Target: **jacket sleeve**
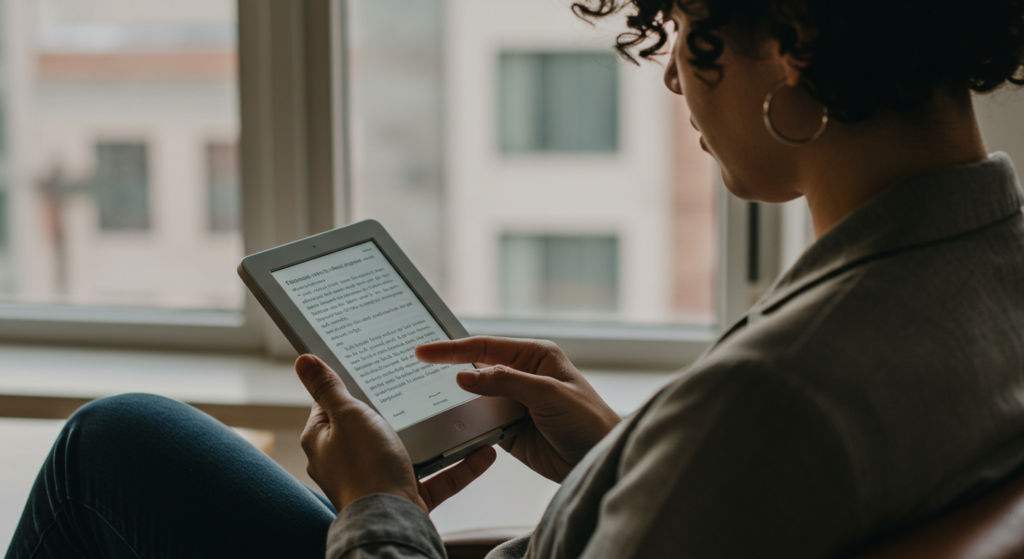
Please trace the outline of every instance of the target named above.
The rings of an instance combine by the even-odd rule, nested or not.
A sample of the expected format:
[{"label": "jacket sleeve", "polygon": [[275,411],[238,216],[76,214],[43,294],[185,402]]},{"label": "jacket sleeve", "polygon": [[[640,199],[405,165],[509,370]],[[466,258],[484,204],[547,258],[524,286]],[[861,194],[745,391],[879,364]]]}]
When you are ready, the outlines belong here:
[{"label": "jacket sleeve", "polygon": [[738,367],[715,379],[693,379],[661,394],[650,411],[640,419],[624,445],[615,483],[601,501],[594,531],[580,556],[585,559],[675,557],[684,559],[767,558],[792,559],[833,556],[862,529],[856,477],[842,437],[826,407],[792,378],[762,367]]},{"label": "jacket sleeve", "polygon": [[442,559],[446,557],[442,542],[427,514],[413,503],[396,496],[384,494],[375,494],[358,499],[343,509],[331,526],[328,532],[326,558],[334,559]]}]

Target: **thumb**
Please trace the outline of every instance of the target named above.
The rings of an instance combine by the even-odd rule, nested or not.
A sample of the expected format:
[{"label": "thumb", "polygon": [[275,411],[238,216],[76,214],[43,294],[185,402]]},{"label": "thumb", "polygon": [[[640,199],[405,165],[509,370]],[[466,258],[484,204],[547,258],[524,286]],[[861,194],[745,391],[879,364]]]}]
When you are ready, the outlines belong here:
[{"label": "thumb", "polygon": [[316,403],[326,411],[336,410],[343,406],[349,396],[345,387],[339,376],[328,366],[323,361],[311,354],[303,354],[295,361],[295,369],[303,384]]},{"label": "thumb", "polygon": [[553,397],[558,389],[560,382],[553,378],[522,372],[500,365],[483,369],[460,371],[457,375],[456,380],[462,389],[472,393],[484,396],[501,396],[510,398],[519,402],[534,411],[553,401]]}]

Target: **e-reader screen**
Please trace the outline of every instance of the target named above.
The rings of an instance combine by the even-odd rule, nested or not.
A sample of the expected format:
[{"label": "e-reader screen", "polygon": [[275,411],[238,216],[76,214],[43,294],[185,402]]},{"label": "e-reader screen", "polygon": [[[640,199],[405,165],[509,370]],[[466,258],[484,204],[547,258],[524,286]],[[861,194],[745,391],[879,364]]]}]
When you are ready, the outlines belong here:
[{"label": "e-reader screen", "polygon": [[373,241],[369,241],[272,272],[273,276],[385,419],[397,431],[477,397],[459,388],[455,379],[458,372],[474,365],[438,365],[421,363],[414,355],[416,345],[451,339]]}]

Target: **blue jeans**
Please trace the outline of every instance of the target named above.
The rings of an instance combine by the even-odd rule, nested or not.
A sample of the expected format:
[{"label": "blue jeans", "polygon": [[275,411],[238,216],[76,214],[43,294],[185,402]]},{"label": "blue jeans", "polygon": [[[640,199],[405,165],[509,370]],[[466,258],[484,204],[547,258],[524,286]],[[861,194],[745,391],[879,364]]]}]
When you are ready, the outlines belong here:
[{"label": "blue jeans", "polygon": [[181,557],[186,558],[263,557],[324,558],[327,530],[337,514],[333,507],[274,462],[215,419],[183,403],[152,395],[130,394],[98,400],[83,407],[69,419],[46,460],[35,483],[7,554],[8,559],[92,557],[123,558]]}]

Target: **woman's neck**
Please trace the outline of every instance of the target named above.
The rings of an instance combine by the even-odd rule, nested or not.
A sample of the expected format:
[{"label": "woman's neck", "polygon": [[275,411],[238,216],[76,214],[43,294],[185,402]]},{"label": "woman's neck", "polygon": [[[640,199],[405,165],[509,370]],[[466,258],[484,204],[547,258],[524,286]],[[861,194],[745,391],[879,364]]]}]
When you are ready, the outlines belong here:
[{"label": "woman's neck", "polygon": [[913,115],[890,112],[881,113],[864,123],[848,125],[832,121],[833,130],[822,139],[827,141],[809,145],[801,169],[801,191],[807,199],[812,217],[815,236],[819,237],[858,208],[899,181],[940,169],[985,160],[986,151],[969,98],[961,100],[945,95],[936,97],[925,110]]}]

